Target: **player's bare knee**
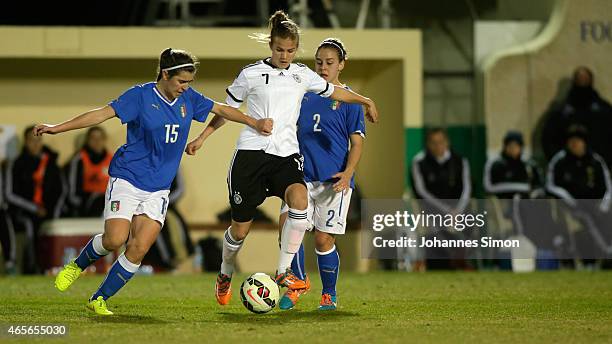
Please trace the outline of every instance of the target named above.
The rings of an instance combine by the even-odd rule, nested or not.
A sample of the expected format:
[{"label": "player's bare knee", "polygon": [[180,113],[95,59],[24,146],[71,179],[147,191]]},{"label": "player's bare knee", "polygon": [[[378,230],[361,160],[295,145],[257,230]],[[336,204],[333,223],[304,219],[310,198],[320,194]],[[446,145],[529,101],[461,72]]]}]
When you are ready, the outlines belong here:
[{"label": "player's bare knee", "polygon": [[242,222],[244,223],[232,221],[232,224],[230,228],[230,233],[233,239],[239,241],[244,240],[248,234],[250,229],[251,221],[247,222]]},{"label": "player's bare knee", "polygon": [[317,231],[315,233],[315,246],[318,252],[325,252],[331,250],[335,244],[335,236],[331,234],[323,232]]},{"label": "player's bare knee", "polygon": [[308,203],[308,196],[306,187],[302,184],[295,183],[288,187],[285,193],[285,200],[289,207],[293,209],[300,210],[306,210]]},{"label": "player's bare knee", "polygon": [[125,254],[129,261],[136,264],[140,263],[148,251],[149,247],[143,243],[142,243],[137,240],[132,240],[128,243]]},{"label": "player's bare knee", "polygon": [[121,237],[117,235],[110,235],[106,233],[105,232],[102,236],[102,245],[106,250],[110,251],[114,251],[120,248],[125,242],[125,238]]}]

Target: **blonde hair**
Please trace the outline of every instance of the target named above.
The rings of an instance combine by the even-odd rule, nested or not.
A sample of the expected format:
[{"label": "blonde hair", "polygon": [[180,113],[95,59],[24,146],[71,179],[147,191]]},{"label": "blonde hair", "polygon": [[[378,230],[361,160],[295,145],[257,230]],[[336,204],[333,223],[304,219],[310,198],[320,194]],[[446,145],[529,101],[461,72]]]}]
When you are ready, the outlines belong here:
[{"label": "blonde hair", "polygon": [[285,38],[289,38],[295,41],[299,44],[299,39],[301,32],[299,26],[292,20],[289,17],[283,10],[278,10],[268,19],[268,27],[270,30],[270,34],[260,33],[254,33],[248,36],[261,43],[270,43],[274,37]]}]

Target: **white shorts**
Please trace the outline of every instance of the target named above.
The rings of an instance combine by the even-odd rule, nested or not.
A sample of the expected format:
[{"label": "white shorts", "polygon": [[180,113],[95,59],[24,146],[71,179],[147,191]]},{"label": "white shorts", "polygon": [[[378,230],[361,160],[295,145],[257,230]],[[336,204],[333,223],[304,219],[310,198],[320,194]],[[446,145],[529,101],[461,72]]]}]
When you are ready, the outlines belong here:
[{"label": "white shorts", "polygon": [[[333,190],[333,183],[327,182],[307,182],[308,196],[307,218],[313,227],[322,232],[333,234],[344,234],[346,227],[346,219],[348,212],[352,190],[351,188],[338,193]],[[281,213],[288,212],[288,207],[283,201]]]},{"label": "white shorts", "polygon": [[143,214],[152,219],[158,222],[163,226],[169,201],[169,190],[162,190],[154,192],[150,192],[139,189],[124,179],[111,177],[108,184],[105,195],[105,200],[104,219],[122,218],[131,221],[133,216]]}]

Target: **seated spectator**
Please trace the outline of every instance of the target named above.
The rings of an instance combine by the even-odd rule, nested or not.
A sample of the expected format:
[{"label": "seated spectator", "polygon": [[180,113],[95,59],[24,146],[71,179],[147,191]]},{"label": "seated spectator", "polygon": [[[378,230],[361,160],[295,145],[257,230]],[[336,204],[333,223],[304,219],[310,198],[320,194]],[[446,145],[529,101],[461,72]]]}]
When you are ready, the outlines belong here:
[{"label": "seated spectator", "polygon": [[16,272],[16,246],[14,229],[12,221],[7,210],[8,206],[5,202],[3,184],[4,184],[3,167],[0,163],[0,241],[4,262],[4,270],[7,275],[14,275]]},{"label": "seated spectator", "polygon": [[451,150],[447,134],[442,128],[435,128],[428,131],[426,135],[426,150],[418,153],[412,161],[412,183],[416,197],[422,199],[441,213],[460,213],[465,210],[469,202],[471,195],[470,167],[468,161],[455,152]]},{"label": "seated spectator", "polygon": [[17,228],[26,232],[27,244],[25,248],[24,273],[36,273],[38,269],[36,257],[36,249],[38,229],[44,220],[58,217],[64,202],[64,190],[62,177],[57,162],[57,154],[43,144],[42,137],[33,135],[33,125],[24,131],[24,146],[22,152],[14,161],[10,161],[7,168],[5,191],[10,213]]},{"label": "seated spectator", "polygon": [[[471,187],[470,170],[468,161],[455,152],[451,150],[447,134],[443,129],[436,128],[428,131],[426,135],[426,149],[415,156],[412,162],[412,183],[416,197],[422,199],[421,206],[423,211],[428,214],[455,215],[465,212],[471,197]],[[443,269],[466,268],[466,252],[461,249],[427,248],[425,252],[426,258],[426,265],[428,269]],[[447,239],[457,239],[471,234],[469,230],[461,232],[440,227],[427,228],[426,237],[430,238],[435,237],[442,240]]]},{"label": "seated spectator", "polygon": [[[553,220],[548,202],[544,201],[536,202],[526,199],[543,197],[545,193],[540,182],[539,173],[533,164],[523,158],[523,135],[516,131],[508,131],[503,140],[503,147],[501,153],[487,161],[484,172],[484,190],[498,199],[492,209],[499,209],[497,215],[498,226],[504,220],[511,222],[511,227],[502,228],[494,226],[487,227],[488,235],[496,236],[500,239],[507,239],[512,236],[522,235],[526,237],[534,244],[541,255],[546,255],[558,249],[554,246],[555,238],[564,238],[564,232],[556,226],[550,226]],[[501,269],[508,268],[512,265],[509,260],[499,259],[494,261]],[[501,250],[491,250],[495,256],[499,258],[508,256],[508,252]],[[551,260],[550,266],[557,262]]]},{"label": "seated spectator", "polygon": [[611,234],[608,216],[612,194],[612,184],[609,170],[603,158],[591,150],[588,144],[586,128],[576,124],[568,131],[566,148],[558,152],[551,160],[547,174],[546,190],[555,197],[562,199],[576,217],[583,221],[588,232],[591,236],[589,242],[595,246],[577,248],[584,253],[594,255],[593,249],[598,250],[599,254],[605,254],[609,251]]},{"label": "seated spectator", "polygon": [[524,142],[522,133],[515,131],[508,131],[503,140],[503,146],[502,151],[499,155],[489,159],[485,165],[484,176],[484,188],[487,193],[494,195],[499,198],[506,199],[512,198],[517,194],[524,198],[529,198],[533,191],[537,191],[540,186],[540,180],[539,175],[535,167],[529,162],[522,158]]},{"label": "seated spectator", "polygon": [[71,213],[78,217],[98,217],[102,216],[104,209],[104,196],[109,179],[108,170],[112,156],[106,149],[107,134],[102,127],[92,127],[87,130],[84,146],[74,156],[70,162],[68,170],[69,192],[68,200],[72,209]]},{"label": "seated spectator", "polygon": [[581,125],[586,128],[590,136],[590,142],[592,149],[602,155],[608,164],[612,163],[612,107],[609,102],[602,98],[594,88],[594,74],[589,68],[581,66],[574,71],[571,87],[565,99],[558,104],[553,105],[546,116],[543,124],[541,142],[545,157],[549,162],[553,155],[564,148],[566,144],[565,140],[568,129],[574,125]]}]

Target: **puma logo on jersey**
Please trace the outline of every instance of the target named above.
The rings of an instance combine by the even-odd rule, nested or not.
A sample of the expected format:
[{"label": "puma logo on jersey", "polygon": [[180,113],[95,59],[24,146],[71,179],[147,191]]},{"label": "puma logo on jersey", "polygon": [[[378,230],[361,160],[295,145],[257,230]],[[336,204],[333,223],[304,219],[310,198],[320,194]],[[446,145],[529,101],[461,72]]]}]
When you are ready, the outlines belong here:
[{"label": "puma logo on jersey", "polygon": [[155,104],[151,104],[152,106],[153,107],[158,110],[160,110],[159,106]]}]

